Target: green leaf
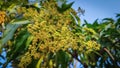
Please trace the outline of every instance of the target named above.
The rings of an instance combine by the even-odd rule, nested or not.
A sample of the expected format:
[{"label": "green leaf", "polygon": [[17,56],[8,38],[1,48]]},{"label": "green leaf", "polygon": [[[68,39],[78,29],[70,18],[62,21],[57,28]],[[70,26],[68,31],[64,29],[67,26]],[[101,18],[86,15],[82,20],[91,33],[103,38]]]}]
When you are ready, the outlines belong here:
[{"label": "green leaf", "polygon": [[58,8],[59,12],[63,12],[70,8],[72,7],[70,6],[72,6],[74,2],[72,2],[68,4],[67,5],[65,1],[60,7],[58,5]]},{"label": "green leaf", "polygon": [[120,14],[117,14],[116,17],[120,17]]},{"label": "green leaf", "polygon": [[56,58],[57,67],[59,67],[60,64],[61,66],[61,68],[66,68],[68,65],[69,59],[69,55],[65,52],[61,50],[58,52],[57,51]]},{"label": "green leaf", "polygon": [[43,57],[45,56],[42,55],[38,62],[36,66],[36,68],[41,68],[41,66],[40,66],[43,60]]},{"label": "green leaf", "polygon": [[5,59],[5,57],[4,56],[0,54],[0,59],[1,57],[4,61]]},{"label": "green leaf", "polygon": [[115,21],[111,18],[104,18],[103,21],[108,21],[113,22]]},{"label": "green leaf", "polygon": [[105,31],[109,29],[110,27],[111,29],[111,23],[107,25],[106,24]]},{"label": "green leaf", "polygon": [[81,22],[80,24],[80,18],[76,16],[71,13],[70,14],[73,18],[78,26],[80,26]]},{"label": "green leaf", "polygon": [[84,20],[85,24],[88,24],[88,21],[86,20]]},{"label": "green leaf", "polygon": [[20,7],[19,6],[13,3],[14,4],[11,4],[8,8],[7,7],[8,15],[13,13],[17,13],[16,8]]},{"label": "green leaf", "polygon": [[103,29],[100,33],[100,37],[101,37],[105,34]]},{"label": "green leaf", "polygon": [[41,8],[40,3],[36,2],[37,3],[33,4],[36,8],[40,8],[40,6]]},{"label": "green leaf", "polygon": [[17,37],[16,38],[15,40],[14,38],[14,43],[12,49],[7,53],[8,61],[9,62],[13,59],[19,57],[19,55],[25,51],[26,45],[25,44],[27,39],[29,35],[29,31],[28,33],[26,29],[23,29],[25,30],[20,31]]},{"label": "green leaf", "polygon": [[15,19],[13,20],[9,23],[14,24],[27,24],[31,22],[30,20],[20,20],[22,19],[16,20]]},{"label": "green leaf", "polygon": [[26,49],[27,49],[34,37],[35,36],[31,35],[27,38],[26,45]]},{"label": "green leaf", "polygon": [[3,32],[3,37],[0,41],[1,41],[1,45],[5,45],[3,44],[7,43],[8,40],[12,39],[13,36],[15,31],[16,31],[16,29],[21,25],[16,24],[12,25],[14,24],[8,24],[4,33]]},{"label": "green leaf", "polygon": [[[14,51],[14,52],[18,51],[18,50],[26,40],[28,38],[29,34],[28,32],[24,33],[24,35],[20,35],[22,36],[17,38],[15,43],[17,44],[15,45],[16,47]],[[24,44],[24,46],[25,46],[25,45]],[[23,49],[22,48],[22,50],[23,50]]]}]

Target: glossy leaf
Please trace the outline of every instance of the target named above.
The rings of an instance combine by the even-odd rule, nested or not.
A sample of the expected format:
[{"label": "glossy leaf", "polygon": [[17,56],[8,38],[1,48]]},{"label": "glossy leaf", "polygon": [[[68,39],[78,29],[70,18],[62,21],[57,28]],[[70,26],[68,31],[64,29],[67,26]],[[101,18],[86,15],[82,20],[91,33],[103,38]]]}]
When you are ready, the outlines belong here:
[{"label": "glossy leaf", "polygon": [[30,20],[23,20],[19,19],[21,20],[14,20],[16,19],[13,20],[9,23],[14,24],[27,24],[31,22]]},{"label": "glossy leaf", "polygon": [[45,56],[42,55],[38,62],[36,66],[36,68],[41,68],[41,64],[43,60],[43,57]]},{"label": "glossy leaf", "polygon": [[14,43],[12,48],[13,50],[8,52],[7,57],[9,57],[8,62],[12,60],[13,58],[17,58],[23,51],[24,53],[24,51],[26,47],[25,43],[29,35],[28,31],[27,33],[25,28],[22,32],[21,30],[19,34],[17,37],[14,41],[16,43]]},{"label": "glossy leaf", "polygon": [[79,19],[76,15],[75,17],[71,12],[70,14],[73,18],[78,26],[80,26],[81,22],[80,24],[80,17]]},{"label": "glossy leaf", "polygon": [[8,24],[6,27],[6,29],[4,33],[3,34],[3,39],[1,39],[1,45],[4,45],[8,40],[12,39],[13,36],[15,31],[16,31],[16,29],[21,25],[15,24],[16,25]]},{"label": "glossy leaf", "polygon": [[70,8],[72,7],[70,6],[72,6],[74,2],[72,2],[68,4],[64,3],[61,3],[63,4],[59,7],[58,5],[58,8],[59,12],[63,12]]}]

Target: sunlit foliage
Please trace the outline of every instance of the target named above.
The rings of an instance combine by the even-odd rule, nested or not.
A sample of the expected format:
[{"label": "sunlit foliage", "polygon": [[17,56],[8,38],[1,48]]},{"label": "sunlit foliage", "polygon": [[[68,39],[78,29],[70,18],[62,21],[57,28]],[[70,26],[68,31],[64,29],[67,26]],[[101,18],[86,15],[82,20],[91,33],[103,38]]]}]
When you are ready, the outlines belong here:
[{"label": "sunlit foliage", "polygon": [[[59,1],[53,0],[46,0],[38,2],[32,3],[32,4],[26,1],[21,2],[23,1],[15,0],[17,1],[10,0],[12,1],[8,2],[1,1],[0,6],[1,11],[0,12],[0,24],[5,23],[4,26],[5,27],[2,31],[3,35],[0,40],[0,47],[5,49],[7,54],[7,59],[6,63],[2,64],[4,68],[5,67],[9,64],[8,63],[12,62],[14,66],[12,67],[29,68],[65,68],[69,67],[73,62],[74,64],[74,59],[79,62],[85,67],[105,67],[108,65],[114,66],[118,67],[119,59],[119,42],[116,41],[119,41],[120,34],[119,25],[119,14],[117,22],[112,19],[108,19],[108,18],[102,21],[102,23],[99,23],[96,21],[92,24],[87,23],[87,21],[85,21],[86,23],[82,25],[80,19],[77,15],[76,11],[73,9],[71,7],[74,2],[68,3],[65,1],[61,2],[64,4],[59,5]],[[112,64],[108,63],[107,65],[106,62],[111,62]],[[100,64],[99,66],[97,63],[98,61]],[[108,59],[112,60],[113,61],[108,61]],[[75,64],[72,65],[75,67]],[[3,5],[8,4],[5,6]]]}]

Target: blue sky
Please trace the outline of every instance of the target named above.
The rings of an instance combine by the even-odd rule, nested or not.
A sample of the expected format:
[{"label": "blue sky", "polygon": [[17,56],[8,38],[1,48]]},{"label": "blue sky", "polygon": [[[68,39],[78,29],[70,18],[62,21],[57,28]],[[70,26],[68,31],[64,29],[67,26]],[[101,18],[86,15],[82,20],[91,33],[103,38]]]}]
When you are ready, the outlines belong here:
[{"label": "blue sky", "polygon": [[103,20],[102,19],[107,17],[111,18],[115,18],[116,13],[120,13],[120,0],[67,0],[71,2],[71,1],[75,1],[75,2],[72,7],[73,7],[76,11],[78,7],[80,7],[84,9],[85,9],[85,13],[84,16],[81,16],[82,21],[84,19],[85,19],[89,22],[91,23],[98,18],[99,20]]}]

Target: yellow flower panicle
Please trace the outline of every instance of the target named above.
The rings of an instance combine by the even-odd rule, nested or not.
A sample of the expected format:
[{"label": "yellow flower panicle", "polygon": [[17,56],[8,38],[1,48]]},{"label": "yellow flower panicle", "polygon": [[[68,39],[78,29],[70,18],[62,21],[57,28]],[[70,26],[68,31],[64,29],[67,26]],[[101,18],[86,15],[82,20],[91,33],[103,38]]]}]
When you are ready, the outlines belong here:
[{"label": "yellow flower panicle", "polygon": [[4,11],[0,11],[0,24],[3,24],[5,22],[6,18],[5,19],[6,15],[6,12]]},{"label": "yellow flower panicle", "polygon": [[32,59],[31,57],[32,57],[28,51],[24,56],[24,57],[21,58],[20,62],[21,62],[18,66],[21,68],[27,68],[27,66],[31,63]]},{"label": "yellow flower panicle", "polygon": [[100,50],[100,44],[96,43],[98,42],[92,41],[87,41],[86,46],[86,51],[87,49],[86,53],[92,53],[90,52],[94,51]]},{"label": "yellow flower panicle", "polygon": [[94,35],[98,34],[91,28],[84,27],[83,30],[90,33]]},{"label": "yellow flower panicle", "polygon": [[[74,10],[72,9],[71,8],[62,13],[60,13],[57,9],[56,4],[57,3],[51,0],[50,2],[46,1],[42,6],[44,7],[39,10],[41,11],[37,11],[37,10],[33,8],[29,8],[25,11],[27,11],[24,15],[25,18],[33,19],[34,23],[28,24],[27,29],[30,34],[34,37],[30,45],[27,54],[28,52],[30,56],[24,55],[19,64],[20,67],[23,67],[28,61],[32,61],[30,59],[26,61],[23,60],[26,60],[25,57],[32,57],[31,56],[35,59],[36,59],[40,58],[43,54],[44,56],[44,58],[47,54],[48,53],[54,53],[54,54],[60,50],[66,51],[66,53],[69,49],[74,50],[79,50],[82,54],[82,52],[89,53],[95,50],[99,50],[100,46],[97,42],[93,41],[86,41],[85,38],[86,38],[84,34],[80,33],[76,34],[71,31],[71,27],[70,26],[73,19],[72,18],[70,14],[71,11],[74,14],[76,14]],[[83,29],[86,31],[88,31],[92,33],[92,34],[96,34],[91,28],[90,30],[85,28]],[[77,44],[80,43],[80,45]],[[55,63],[53,62],[52,62],[53,64]]]}]

